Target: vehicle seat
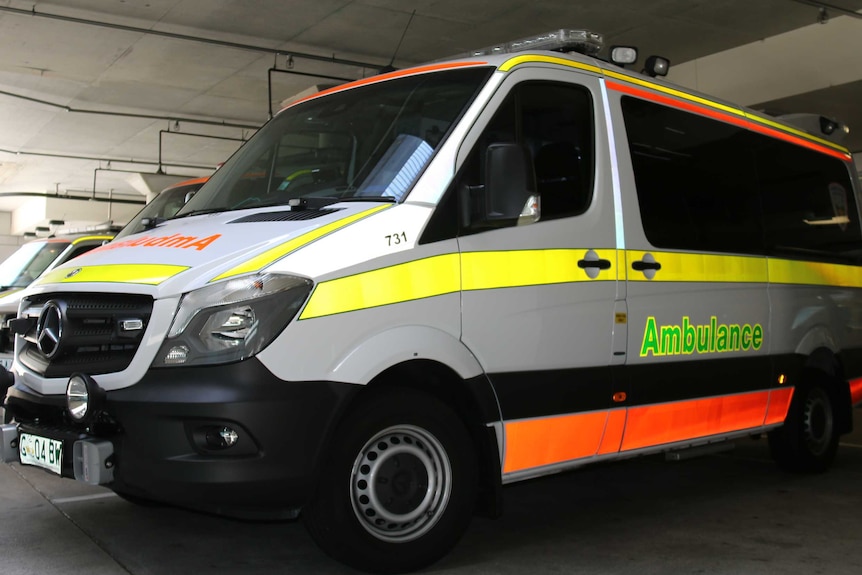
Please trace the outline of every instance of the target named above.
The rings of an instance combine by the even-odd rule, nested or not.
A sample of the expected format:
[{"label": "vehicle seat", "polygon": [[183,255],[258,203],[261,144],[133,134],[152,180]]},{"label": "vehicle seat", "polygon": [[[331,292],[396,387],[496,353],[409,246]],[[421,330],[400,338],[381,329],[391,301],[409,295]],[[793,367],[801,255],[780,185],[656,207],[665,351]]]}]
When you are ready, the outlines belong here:
[{"label": "vehicle seat", "polygon": [[580,154],[576,146],[570,141],[559,141],[542,146],[536,154],[534,162],[537,182],[537,187],[541,200],[541,211],[543,218],[564,215],[583,211],[587,200],[581,187]]}]

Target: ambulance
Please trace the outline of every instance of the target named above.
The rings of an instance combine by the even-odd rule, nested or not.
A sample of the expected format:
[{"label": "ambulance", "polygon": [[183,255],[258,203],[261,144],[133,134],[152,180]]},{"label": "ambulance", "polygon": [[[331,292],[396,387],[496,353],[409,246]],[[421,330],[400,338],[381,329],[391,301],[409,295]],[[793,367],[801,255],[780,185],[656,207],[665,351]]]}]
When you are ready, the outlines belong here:
[{"label": "ambulance", "polygon": [[0,264],[0,365],[8,369],[11,365],[14,340],[8,328],[8,322],[16,317],[23,290],[42,274],[111,240],[119,228],[106,225],[86,232],[62,232],[27,242]]},{"label": "ambulance", "polygon": [[148,225],[152,225],[173,216],[184,204],[206,181],[207,176],[182,181],[165,188],[137,214],[127,226],[123,227],[109,224],[97,226],[87,232],[64,230],[50,237],[34,240],[25,244],[0,265],[0,365],[8,369],[11,365],[14,340],[10,332],[8,322],[16,317],[23,290],[39,276],[72,259],[106,243],[117,235],[122,236],[142,231]]},{"label": "ambulance", "polygon": [[659,77],[668,61],[650,57],[642,74],[630,68],[634,51],[618,48],[601,58],[601,35],[580,30],[561,30],[448,60],[382,74],[316,93],[283,109],[221,167],[175,217],[114,241],[44,275],[28,290],[12,325],[17,344],[5,404],[14,421],[1,427],[3,459],[111,489],[131,501],[158,501],[246,519],[301,518],[324,552],[358,569],[387,573],[423,568],[446,554],[464,533],[474,513],[498,514],[505,485],[590,464],[656,453],[679,454],[765,433],[779,466],[801,472],[825,471],[835,459],[839,436],[851,430],[853,406],[862,401],[862,250],[857,174],[848,151],[831,139],[742,107],[672,85]]}]

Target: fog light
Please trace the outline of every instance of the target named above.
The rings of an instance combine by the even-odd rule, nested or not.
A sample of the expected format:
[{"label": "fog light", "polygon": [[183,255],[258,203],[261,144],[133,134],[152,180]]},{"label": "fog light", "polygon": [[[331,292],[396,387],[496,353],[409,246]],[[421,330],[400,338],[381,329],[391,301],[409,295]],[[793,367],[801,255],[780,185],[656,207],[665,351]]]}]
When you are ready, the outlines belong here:
[{"label": "fog light", "polygon": [[72,419],[78,422],[83,421],[87,414],[89,406],[89,392],[85,380],[79,376],[73,376],[69,381],[67,385],[66,392],[67,408]]},{"label": "fog light", "polygon": [[190,351],[188,347],[183,345],[171,347],[164,359],[164,365],[177,365],[186,363]]},{"label": "fog light", "polygon": [[218,428],[212,427],[207,429],[206,434],[206,438],[207,446],[212,449],[226,449],[232,447],[238,442],[239,435],[233,428],[226,426]]},{"label": "fog light", "polygon": [[218,433],[228,448],[235,445],[238,439],[238,435],[235,430],[229,427],[225,427]]},{"label": "fog light", "polygon": [[86,375],[82,374],[73,374],[68,381],[66,391],[66,396],[67,410],[72,420],[79,423],[88,420],[100,409],[104,396],[104,392],[96,383],[93,379]]}]

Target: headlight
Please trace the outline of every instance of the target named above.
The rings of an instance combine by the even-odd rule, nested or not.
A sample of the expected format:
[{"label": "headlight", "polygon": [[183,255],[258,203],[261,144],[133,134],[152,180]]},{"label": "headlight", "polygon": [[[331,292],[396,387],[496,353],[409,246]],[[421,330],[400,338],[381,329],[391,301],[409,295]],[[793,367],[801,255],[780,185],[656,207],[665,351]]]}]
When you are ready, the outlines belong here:
[{"label": "headlight", "polygon": [[252,357],[272,341],[293,318],[309,294],[313,283],[309,280],[293,276],[276,274],[262,274],[236,278],[217,283],[186,294],[182,299],[171,327],[155,361],[154,366],[197,365],[225,363]]}]

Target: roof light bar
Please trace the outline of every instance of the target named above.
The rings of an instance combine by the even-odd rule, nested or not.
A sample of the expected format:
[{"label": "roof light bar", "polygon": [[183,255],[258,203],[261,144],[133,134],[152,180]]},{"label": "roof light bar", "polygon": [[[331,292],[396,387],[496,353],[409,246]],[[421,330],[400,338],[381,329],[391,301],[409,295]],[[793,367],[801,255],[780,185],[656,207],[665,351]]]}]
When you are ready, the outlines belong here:
[{"label": "roof light bar", "polygon": [[564,52],[577,52],[589,56],[596,56],[603,46],[603,35],[585,30],[561,29],[468,52],[468,57],[472,57],[511,53],[532,50],[544,50]]}]

